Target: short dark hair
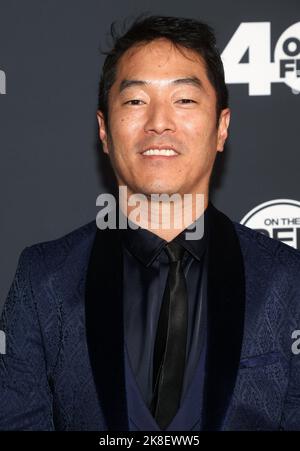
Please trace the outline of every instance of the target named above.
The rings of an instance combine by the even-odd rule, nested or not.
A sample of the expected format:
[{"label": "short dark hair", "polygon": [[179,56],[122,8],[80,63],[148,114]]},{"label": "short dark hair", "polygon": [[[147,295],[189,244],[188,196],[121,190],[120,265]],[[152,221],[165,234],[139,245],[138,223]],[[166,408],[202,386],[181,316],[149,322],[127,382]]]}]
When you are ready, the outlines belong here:
[{"label": "short dark hair", "polygon": [[216,104],[217,124],[222,109],[227,108],[228,104],[228,91],[225,83],[223,66],[219,51],[216,46],[216,40],[213,29],[210,26],[195,19],[152,15],[148,17],[143,14],[136,18],[130,28],[124,34],[119,35],[116,29],[116,22],[112,22],[110,31],[113,42],[113,48],[109,51],[103,51],[102,54],[107,55],[104,62],[99,86],[98,109],[102,111],[106,123],[108,124],[108,97],[109,91],[115,80],[117,64],[121,56],[130,48],[136,45],[145,43],[146,44],[156,39],[165,38],[172,42],[179,49],[182,47],[195,51],[203,58],[206,65],[207,76],[215,90],[217,99]]}]

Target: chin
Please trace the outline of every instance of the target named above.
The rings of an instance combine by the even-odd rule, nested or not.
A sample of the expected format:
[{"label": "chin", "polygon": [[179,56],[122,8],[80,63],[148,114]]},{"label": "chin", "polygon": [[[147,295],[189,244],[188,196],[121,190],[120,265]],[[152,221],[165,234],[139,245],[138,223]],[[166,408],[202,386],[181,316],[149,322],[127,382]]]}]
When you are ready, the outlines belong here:
[{"label": "chin", "polygon": [[178,192],[178,188],[168,185],[156,184],[154,184],[150,186],[144,186],[140,187],[140,191],[139,192],[149,196],[152,194],[158,195],[162,194],[166,194],[171,195]]},{"label": "chin", "polygon": [[174,183],[174,179],[172,180],[165,179],[161,178],[158,179],[150,180],[140,185],[141,189],[140,193],[141,192],[143,192],[149,194],[170,194],[178,192],[179,188],[178,183]]}]

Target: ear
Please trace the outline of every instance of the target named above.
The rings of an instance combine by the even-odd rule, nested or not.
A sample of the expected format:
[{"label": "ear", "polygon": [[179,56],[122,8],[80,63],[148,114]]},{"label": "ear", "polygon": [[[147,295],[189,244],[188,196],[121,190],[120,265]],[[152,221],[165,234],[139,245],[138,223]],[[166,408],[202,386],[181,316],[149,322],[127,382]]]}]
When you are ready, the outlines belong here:
[{"label": "ear", "polygon": [[228,135],[228,129],[230,121],[230,110],[231,109],[227,108],[222,110],[219,119],[218,129],[217,138],[217,151],[222,152],[224,148],[224,145]]},{"label": "ear", "polygon": [[97,117],[99,128],[99,137],[102,143],[104,153],[108,154],[109,153],[107,141],[107,132],[105,124],[104,116],[102,112],[103,111],[98,110],[97,113]]}]

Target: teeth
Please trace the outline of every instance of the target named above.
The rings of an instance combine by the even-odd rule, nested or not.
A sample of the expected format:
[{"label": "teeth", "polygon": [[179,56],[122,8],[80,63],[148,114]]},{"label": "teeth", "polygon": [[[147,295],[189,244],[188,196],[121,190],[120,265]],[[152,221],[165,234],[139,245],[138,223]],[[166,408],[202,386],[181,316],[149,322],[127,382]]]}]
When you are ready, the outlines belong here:
[{"label": "teeth", "polygon": [[159,155],[170,156],[178,154],[172,149],[149,149],[142,153],[144,155]]}]

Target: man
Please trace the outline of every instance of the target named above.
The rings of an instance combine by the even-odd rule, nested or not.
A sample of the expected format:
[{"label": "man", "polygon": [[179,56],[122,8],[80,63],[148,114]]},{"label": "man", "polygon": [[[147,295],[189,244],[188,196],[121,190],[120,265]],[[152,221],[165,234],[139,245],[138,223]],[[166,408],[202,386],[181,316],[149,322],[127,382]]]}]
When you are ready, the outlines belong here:
[{"label": "man", "polygon": [[[227,137],[230,115],[222,65],[211,28],[195,20],[169,17],[151,16],[137,20],[125,34],[115,39],[114,47],[105,59],[100,86],[98,119],[103,151],[108,154],[120,189],[126,187],[117,203],[119,209],[110,209],[104,219],[110,224],[109,213],[119,210],[119,218],[126,220],[127,227],[97,227],[94,221],[60,239],[31,246],[22,252],[15,278],[5,305],[0,328],[6,333],[7,349],[0,362],[0,429],[30,430],[261,430],[300,429],[300,358],[292,349],[292,333],[299,328],[300,296],[300,255],[298,251],[232,221],[213,206],[209,199],[209,183],[217,151],[222,151]],[[163,212],[164,202],[152,198],[153,194],[178,195],[167,214]],[[188,206],[189,220],[177,227],[184,212],[175,208],[186,194],[190,195]],[[134,195],[140,204],[138,219],[134,214]],[[204,226],[203,234],[187,233],[200,225]]]}]

